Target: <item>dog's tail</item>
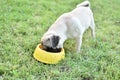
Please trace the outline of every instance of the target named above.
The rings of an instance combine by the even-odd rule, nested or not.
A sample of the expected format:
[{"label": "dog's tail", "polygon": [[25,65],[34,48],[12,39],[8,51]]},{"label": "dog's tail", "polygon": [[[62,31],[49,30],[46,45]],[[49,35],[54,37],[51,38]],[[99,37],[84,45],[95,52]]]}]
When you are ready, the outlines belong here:
[{"label": "dog's tail", "polygon": [[87,0],[77,5],[76,7],[90,7],[90,2]]}]

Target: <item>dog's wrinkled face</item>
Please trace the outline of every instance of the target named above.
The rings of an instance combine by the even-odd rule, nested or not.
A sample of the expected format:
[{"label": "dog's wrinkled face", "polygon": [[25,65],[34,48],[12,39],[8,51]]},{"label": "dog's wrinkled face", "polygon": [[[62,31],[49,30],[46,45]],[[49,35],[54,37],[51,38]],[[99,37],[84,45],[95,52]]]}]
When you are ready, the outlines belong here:
[{"label": "dog's wrinkled face", "polygon": [[51,34],[43,36],[42,41],[41,39],[41,43],[44,49],[51,48],[56,49],[58,45],[60,38],[59,36]]}]

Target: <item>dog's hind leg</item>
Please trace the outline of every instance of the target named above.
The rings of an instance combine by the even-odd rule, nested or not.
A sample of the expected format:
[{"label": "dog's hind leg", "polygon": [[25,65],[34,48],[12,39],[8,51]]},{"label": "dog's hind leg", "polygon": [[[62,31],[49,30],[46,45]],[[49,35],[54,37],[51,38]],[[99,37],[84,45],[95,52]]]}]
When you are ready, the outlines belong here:
[{"label": "dog's hind leg", "polygon": [[95,25],[93,16],[91,16],[91,24],[90,25],[92,37],[95,38]]}]

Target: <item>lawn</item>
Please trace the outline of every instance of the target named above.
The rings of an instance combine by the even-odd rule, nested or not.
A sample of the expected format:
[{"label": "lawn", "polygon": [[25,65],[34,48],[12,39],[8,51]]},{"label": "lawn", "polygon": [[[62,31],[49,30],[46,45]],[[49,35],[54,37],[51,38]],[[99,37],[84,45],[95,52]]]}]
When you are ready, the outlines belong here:
[{"label": "lawn", "polygon": [[77,54],[74,49],[74,40],[69,40],[65,42],[64,46],[66,54],[65,55],[65,59],[63,60],[59,63],[55,65],[52,65],[44,64],[35,60],[33,57],[33,53],[42,36],[54,21],[62,14],[66,12],[68,12],[75,8],[76,5],[83,1],[84,0],[0,0],[0,80],[120,80],[120,0],[90,0],[91,4],[91,8],[93,12],[96,26],[96,38],[92,39],[91,35],[91,31],[89,29],[85,32],[83,40],[82,48],[82,52]]}]

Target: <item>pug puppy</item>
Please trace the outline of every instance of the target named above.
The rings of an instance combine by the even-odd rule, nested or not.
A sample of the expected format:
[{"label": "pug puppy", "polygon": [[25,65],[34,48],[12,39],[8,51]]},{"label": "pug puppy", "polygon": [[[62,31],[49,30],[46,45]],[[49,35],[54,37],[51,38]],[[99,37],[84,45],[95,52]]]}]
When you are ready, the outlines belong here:
[{"label": "pug puppy", "polygon": [[74,9],[70,12],[62,14],[51,26],[46,33],[45,33],[41,39],[41,44],[43,45],[43,49],[45,49],[46,51],[47,48],[52,49],[58,49],[63,48],[63,45],[65,41],[66,40],[70,38],[77,40],[76,41],[76,51],[79,52],[80,52],[82,41],[83,33],[90,27],[91,29],[93,38],[95,38],[95,25],[94,21],[93,14],[90,8],[90,3],[89,1],[86,1],[82,2],[83,3],[77,5],[75,9]]}]

